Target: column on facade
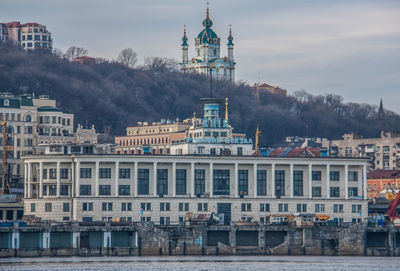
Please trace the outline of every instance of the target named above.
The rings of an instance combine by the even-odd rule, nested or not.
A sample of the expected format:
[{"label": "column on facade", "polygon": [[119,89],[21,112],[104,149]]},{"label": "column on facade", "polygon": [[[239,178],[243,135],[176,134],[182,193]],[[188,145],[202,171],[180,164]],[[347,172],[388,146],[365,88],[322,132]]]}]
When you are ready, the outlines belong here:
[{"label": "column on facade", "polygon": [[57,186],[56,193],[57,197],[61,196],[60,195],[60,163],[58,160],[56,168],[56,186],[57,184],[56,188]]},{"label": "column on facade", "polygon": [[349,165],[345,164],[344,168],[344,172],[345,188],[345,199],[348,199],[349,198],[348,191],[348,166]]},{"label": "column on facade", "polygon": [[326,198],[329,199],[330,197],[330,164],[327,164],[326,167]]},{"label": "column on facade", "polygon": [[213,197],[213,176],[214,164],[211,162],[210,161],[209,168],[209,191],[210,197]]},{"label": "column on facade", "polygon": [[312,164],[310,163],[308,167],[308,193],[309,199],[312,199]]},{"label": "column on facade", "polygon": [[24,198],[27,198],[28,196],[28,179],[27,175],[28,177],[27,171],[28,173],[28,167],[27,163],[24,163]]},{"label": "column on facade", "polygon": [[39,162],[39,187],[38,192],[39,198],[42,198],[43,196],[43,174],[42,176],[43,172],[43,162]]},{"label": "column on facade", "polygon": [[28,162],[28,172],[27,176],[28,192],[27,197],[30,198],[32,198],[31,187],[31,163]]},{"label": "column on facade", "polygon": [[233,185],[234,189],[234,196],[236,199],[239,195],[239,191],[238,186],[239,186],[238,181],[238,163],[235,163],[234,166],[234,181]]},{"label": "column on facade", "polygon": [[363,191],[363,199],[367,199],[367,167],[365,164],[363,167],[363,177],[362,181]]},{"label": "column on facade", "polygon": [[138,162],[134,162],[134,166],[133,181],[133,186],[134,196],[137,197],[138,193]]},{"label": "column on facade", "polygon": [[255,163],[253,165],[253,197],[256,198],[257,196],[257,173],[258,165],[259,164]]},{"label": "column on facade", "polygon": [[74,180],[75,178],[75,167],[73,161],[71,163],[71,173],[70,177],[71,183],[70,197],[74,197],[75,188],[75,184]]},{"label": "column on facade", "polygon": [[191,191],[190,193],[191,197],[195,197],[195,178],[194,180],[195,172],[194,174],[195,170],[195,165],[192,161],[190,168],[190,187]]},{"label": "column on facade", "polygon": [[290,191],[289,192],[290,198],[293,198],[294,196],[294,174],[293,170],[294,172],[294,167],[293,163],[290,163],[289,166],[289,187]]},{"label": "column on facade", "polygon": [[76,197],[79,197],[80,195],[80,163],[78,160],[76,163],[76,168],[75,185],[75,193]]},{"label": "column on facade", "polygon": [[99,195],[99,161],[96,161],[95,164],[95,171],[94,175],[95,181],[95,196],[98,197]]},{"label": "column on facade", "polygon": [[115,192],[114,190],[115,194],[116,197],[119,196],[119,162],[117,162],[119,161],[115,162]]},{"label": "column on facade", "polygon": [[172,196],[175,197],[176,195],[176,162],[172,162]]},{"label": "column on facade", "polygon": [[153,196],[156,197],[157,195],[157,162],[154,162],[153,165]]},{"label": "column on facade", "polygon": [[272,163],[271,166],[271,186],[272,198],[276,198],[275,191],[275,163]]}]

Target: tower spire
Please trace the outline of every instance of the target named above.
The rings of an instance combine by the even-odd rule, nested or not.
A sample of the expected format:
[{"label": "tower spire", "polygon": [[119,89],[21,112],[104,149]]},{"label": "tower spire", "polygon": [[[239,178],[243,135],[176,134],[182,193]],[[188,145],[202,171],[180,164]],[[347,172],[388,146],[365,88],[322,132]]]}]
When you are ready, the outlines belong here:
[{"label": "tower spire", "polygon": [[228,125],[228,99],[226,96],[225,103],[225,118],[224,123],[225,125],[223,126],[228,127],[229,123]]}]

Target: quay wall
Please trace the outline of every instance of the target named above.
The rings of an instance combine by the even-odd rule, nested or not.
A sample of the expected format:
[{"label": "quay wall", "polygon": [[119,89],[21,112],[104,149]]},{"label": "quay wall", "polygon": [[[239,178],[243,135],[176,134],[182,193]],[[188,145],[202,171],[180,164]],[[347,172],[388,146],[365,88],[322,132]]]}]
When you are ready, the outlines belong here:
[{"label": "quay wall", "polygon": [[76,256],[161,256],[208,255],[270,255],[359,256],[400,256],[400,230],[390,225],[383,227],[373,227],[360,223],[345,227],[341,226],[309,226],[297,227],[293,225],[274,225],[262,226],[258,225],[206,226],[156,226],[151,223],[106,223],[95,222],[91,223],[70,223],[62,224],[38,223],[29,225],[18,223],[11,225],[0,227],[0,257]]}]

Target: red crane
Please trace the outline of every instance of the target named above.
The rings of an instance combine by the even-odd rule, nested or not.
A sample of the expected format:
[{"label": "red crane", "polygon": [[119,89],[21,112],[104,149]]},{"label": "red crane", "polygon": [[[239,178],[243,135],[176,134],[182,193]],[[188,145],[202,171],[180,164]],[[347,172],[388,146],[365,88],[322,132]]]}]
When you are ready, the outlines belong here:
[{"label": "red crane", "polygon": [[400,215],[396,214],[396,208],[400,201],[400,193],[399,191],[396,197],[392,203],[390,205],[387,214],[388,212],[389,217],[392,219],[400,218]]}]

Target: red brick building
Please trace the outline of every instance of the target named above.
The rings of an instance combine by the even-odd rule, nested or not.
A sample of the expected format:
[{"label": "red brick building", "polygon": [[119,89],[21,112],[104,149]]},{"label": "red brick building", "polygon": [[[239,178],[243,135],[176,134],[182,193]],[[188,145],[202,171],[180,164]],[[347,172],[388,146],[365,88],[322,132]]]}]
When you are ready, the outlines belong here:
[{"label": "red brick building", "polygon": [[400,170],[383,170],[379,169],[379,170],[370,171],[367,175],[367,195],[368,199],[372,199],[379,196],[384,197],[387,192],[391,192],[393,191],[397,193],[400,189]]}]

